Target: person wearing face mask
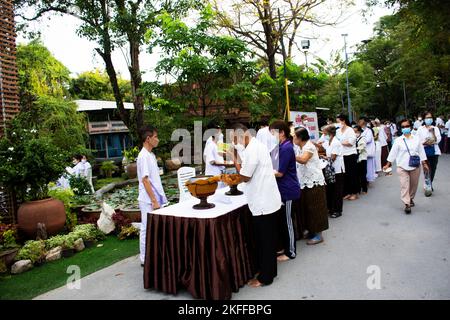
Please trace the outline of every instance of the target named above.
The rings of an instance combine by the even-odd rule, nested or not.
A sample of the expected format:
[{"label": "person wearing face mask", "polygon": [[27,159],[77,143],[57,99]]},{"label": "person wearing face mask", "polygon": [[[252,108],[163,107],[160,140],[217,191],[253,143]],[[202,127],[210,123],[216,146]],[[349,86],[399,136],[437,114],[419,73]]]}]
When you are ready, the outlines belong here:
[{"label": "person wearing face mask", "polygon": [[336,133],[336,138],[341,142],[342,146],[342,153],[344,160],[345,167],[344,198],[346,200],[356,200],[359,192],[358,172],[357,165],[357,161],[356,136],[354,130],[350,127],[350,123],[346,115],[339,115],[337,118],[337,122],[339,122],[340,126]]},{"label": "person wearing face mask", "polygon": [[245,126],[239,123],[233,124],[231,135],[236,145],[243,145],[245,149],[242,154],[243,158],[239,158],[237,150],[230,151],[230,155],[241,178],[241,180],[247,184],[244,193],[247,199],[249,209],[252,214],[252,222],[254,230],[254,237],[256,248],[257,264],[256,268],[258,272],[253,279],[248,282],[248,285],[252,287],[258,287],[271,284],[277,275],[277,218],[276,214],[280,209],[282,205],[281,197],[273,170],[270,155],[268,154],[266,146],[253,136],[252,132]]},{"label": "person wearing face mask", "polygon": [[395,140],[392,148],[388,156],[387,163],[383,169],[385,171],[391,167],[393,162],[395,161],[397,165],[397,172],[399,176],[401,188],[400,187],[401,196],[401,200],[405,206],[404,210],[406,214],[411,214],[411,208],[415,206],[414,200],[418,186],[420,174],[420,163],[422,163],[424,172],[428,172],[429,168],[427,163],[427,159],[424,148],[420,140],[417,136],[412,135],[412,126],[409,120],[405,119],[401,123],[402,136]]},{"label": "person wearing face mask", "polygon": [[82,161],[81,161],[84,167],[84,172],[85,176],[89,183],[91,187],[91,191],[93,192],[95,191],[93,186],[92,177],[92,167],[90,163],[88,162],[86,154],[82,156]]},{"label": "person wearing face mask", "polygon": [[81,177],[85,177],[85,167],[83,163],[82,162],[82,156],[78,154],[73,157],[72,162],[74,166],[72,169],[72,174],[78,177],[83,176]]},{"label": "person wearing face mask", "polygon": [[[366,125],[370,122],[368,118],[361,118],[358,123],[363,131],[361,135],[363,136],[366,144],[365,149],[366,150],[364,158],[365,158],[367,164],[366,173],[366,181],[365,185],[375,181],[378,175],[376,173],[376,148],[373,130]],[[363,188],[363,193],[367,193],[367,188]],[[361,166],[361,162],[358,160],[359,166]],[[359,172],[362,170],[358,170]]]},{"label": "person wearing face mask", "polygon": [[279,142],[279,168],[274,172],[282,201],[282,206],[276,215],[278,216],[281,245],[283,253],[278,256],[277,261],[285,261],[296,258],[296,240],[293,220],[299,214],[300,184],[297,176],[295,155],[292,142],[292,138],[290,135],[290,130],[286,122],[282,120],[274,121],[270,126],[270,132],[276,137]]},{"label": "person wearing face mask", "polygon": [[422,116],[419,116],[416,118],[416,122],[415,120],[413,128],[416,132],[423,124],[423,121]]},{"label": "person wearing face mask", "polygon": [[267,118],[263,118],[260,123],[260,128],[257,133],[256,138],[267,147],[269,153],[273,151],[277,144],[276,137],[274,137],[271,133],[269,129],[269,122]]},{"label": "person wearing face mask", "polygon": [[439,156],[441,155],[441,151],[439,145],[441,138],[440,130],[434,124],[433,117],[432,113],[428,112],[424,114],[424,125],[420,127],[417,131],[417,135],[420,141],[424,146],[427,157],[430,170],[430,174],[431,182],[433,182],[435,175],[437,167]]},{"label": "person wearing face mask", "polygon": [[360,185],[360,193],[367,194],[368,190],[368,181],[367,177],[368,175],[367,171],[368,167],[367,161],[368,157],[366,137],[364,134],[364,129],[357,125],[354,129],[357,138],[356,143],[358,158],[357,162],[358,164],[358,178]]},{"label": "person wearing face mask", "polygon": [[345,171],[345,167],[342,152],[342,145],[336,137],[336,128],[333,124],[326,126],[323,130],[325,143],[322,144],[326,151],[326,156],[333,166],[335,175],[335,183],[327,183],[326,189],[327,197],[327,205],[330,217],[335,218],[342,216],[343,210],[344,175]]},{"label": "person wearing face mask", "polygon": [[159,142],[157,129],[150,126],[145,126],[140,133],[143,146],[137,158],[137,173],[139,184],[139,191],[138,200],[141,213],[140,244],[140,256],[141,266],[143,266],[145,259],[146,240],[147,220],[147,214],[156,210],[168,202],[161,181],[157,160],[152,150],[158,146]]}]

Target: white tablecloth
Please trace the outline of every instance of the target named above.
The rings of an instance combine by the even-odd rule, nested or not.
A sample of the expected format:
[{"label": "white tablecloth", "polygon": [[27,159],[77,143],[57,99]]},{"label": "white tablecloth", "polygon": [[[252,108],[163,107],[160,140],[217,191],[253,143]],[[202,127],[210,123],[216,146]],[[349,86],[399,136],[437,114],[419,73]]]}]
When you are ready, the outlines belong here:
[{"label": "white tablecloth", "polygon": [[[235,210],[247,204],[247,200],[245,195],[235,196],[226,196],[225,192],[229,191],[229,187],[217,189],[215,195],[208,197],[208,203],[212,203],[215,204],[215,208],[199,210],[193,209],[193,205],[200,203],[200,200],[196,198],[173,205],[169,206],[153,211],[152,214],[154,214],[180,217],[206,219],[216,218]],[[245,187],[241,184],[237,188],[242,191]]]}]

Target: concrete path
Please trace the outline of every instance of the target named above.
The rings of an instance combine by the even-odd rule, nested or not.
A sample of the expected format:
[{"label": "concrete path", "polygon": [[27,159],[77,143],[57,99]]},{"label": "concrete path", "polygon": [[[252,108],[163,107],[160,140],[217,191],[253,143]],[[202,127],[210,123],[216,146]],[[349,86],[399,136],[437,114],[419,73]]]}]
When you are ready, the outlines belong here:
[{"label": "concrete path", "polygon": [[[234,299],[450,299],[450,155],[440,156],[434,194],[431,198],[425,198],[420,186],[413,212],[410,216],[403,214],[403,206],[399,199],[399,181],[396,175],[389,177],[380,177],[369,190],[369,194],[354,202],[345,202],[344,216],[335,220],[330,219],[330,230],[324,233],[326,243],[316,246],[307,246],[304,241],[298,242],[298,257],[294,260],[279,264],[278,276],[271,286],[254,289],[246,286],[233,295]],[[193,299],[186,291],[175,296],[144,290],[142,270],[137,257],[132,257],[81,279],[81,290],[70,290],[64,287],[40,296],[36,299],[146,299],[150,300],[167,299]],[[370,265],[380,272],[380,289],[369,290],[367,281],[374,271],[367,272]]]}]

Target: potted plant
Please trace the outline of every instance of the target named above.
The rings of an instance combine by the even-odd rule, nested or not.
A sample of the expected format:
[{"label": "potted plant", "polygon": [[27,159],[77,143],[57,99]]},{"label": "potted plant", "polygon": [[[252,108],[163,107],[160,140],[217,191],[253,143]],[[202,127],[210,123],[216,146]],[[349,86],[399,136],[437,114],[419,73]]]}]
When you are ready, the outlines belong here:
[{"label": "potted plant", "polygon": [[136,161],[140,151],[138,147],[136,146],[129,150],[125,150],[124,153],[124,158],[125,156],[124,162],[125,166],[125,170],[127,174],[129,179],[135,179],[137,176],[137,165]]},{"label": "potted plant", "polygon": [[14,225],[0,224],[0,260],[6,267],[10,267],[14,261],[14,259],[18,252],[20,246],[16,243],[17,239],[17,227]]},{"label": "potted plant", "polygon": [[48,184],[56,180],[64,173],[66,161],[65,153],[53,144],[51,139],[46,137],[40,137],[36,130],[19,129],[13,122],[12,128],[8,131],[6,136],[0,139],[0,184],[13,192],[21,204],[17,213],[18,227],[28,238],[35,239],[38,223],[44,223],[48,234],[57,234],[64,226],[67,219],[63,202],[49,197],[48,192]]},{"label": "potted plant", "polygon": [[103,175],[107,178],[112,178],[112,174],[116,172],[119,169],[117,165],[114,164],[114,161],[105,161],[101,163],[100,169]]}]

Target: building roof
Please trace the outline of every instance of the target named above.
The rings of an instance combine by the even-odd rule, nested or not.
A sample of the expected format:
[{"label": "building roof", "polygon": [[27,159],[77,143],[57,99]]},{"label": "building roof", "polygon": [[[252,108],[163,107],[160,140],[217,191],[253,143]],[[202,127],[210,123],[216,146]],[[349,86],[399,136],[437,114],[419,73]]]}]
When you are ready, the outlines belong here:
[{"label": "building roof", "polygon": [[[77,100],[73,101],[78,105],[77,111],[81,112],[98,111],[108,109],[116,109],[117,107],[116,102],[114,101],[89,100],[88,100]],[[134,105],[131,103],[124,103],[124,105],[125,109],[132,110],[134,109]]]}]

